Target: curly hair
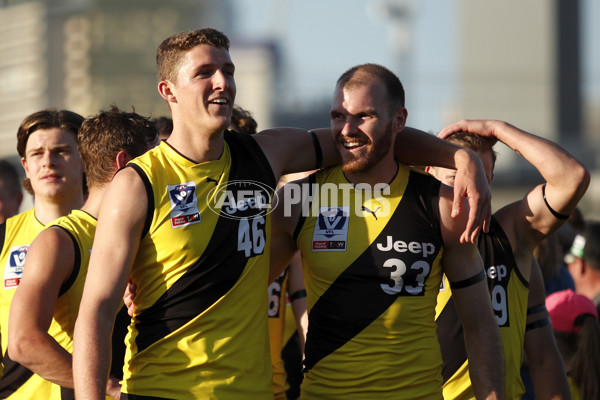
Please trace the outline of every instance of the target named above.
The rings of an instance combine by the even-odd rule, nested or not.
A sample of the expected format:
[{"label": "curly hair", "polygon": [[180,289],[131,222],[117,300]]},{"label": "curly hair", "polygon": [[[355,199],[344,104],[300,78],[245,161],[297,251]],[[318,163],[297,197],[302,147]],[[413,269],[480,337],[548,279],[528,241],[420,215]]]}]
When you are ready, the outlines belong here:
[{"label": "curly hair", "polygon": [[133,158],[143,154],[148,148],[150,143],[156,143],[158,134],[157,126],[148,118],[141,116],[134,112],[124,112],[114,105],[108,110],[102,111],[97,115],[89,118],[84,121],[79,132],[78,148],[84,165],[89,186],[102,185],[109,182],[114,174],[114,159],[120,151],[124,151]]}]

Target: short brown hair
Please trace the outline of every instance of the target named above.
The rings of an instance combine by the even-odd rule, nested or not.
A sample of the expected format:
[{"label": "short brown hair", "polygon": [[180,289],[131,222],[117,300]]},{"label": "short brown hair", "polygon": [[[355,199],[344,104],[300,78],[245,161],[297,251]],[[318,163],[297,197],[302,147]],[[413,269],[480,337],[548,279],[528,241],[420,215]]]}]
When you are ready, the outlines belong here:
[{"label": "short brown hair", "polygon": [[107,183],[114,177],[114,159],[120,151],[126,151],[129,156],[136,157],[144,153],[148,148],[148,144],[155,142],[158,135],[158,131],[155,125],[148,118],[141,116],[134,112],[123,112],[113,105],[109,110],[102,111],[97,115],[89,118],[84,121],[79,132],[78,148],[84,165],[89,186],[100,185]]},{"label": "short brown hair", "polygon": [[493,145],[487,140],[483,137],[472,133],[466,132],[454,132],[444,139],[450,142],[460,146],[471,150],[478,154],[482,154],[488,150],[491,154],[493,164],[494,166],[497,158],[497,153],[493,149]]},{"label": "short brown hair", "polygon": [[[78,131],[84,119],[81,115],[67,110],[45,109],[31,114],[23,119],[19,127],[17,133],[17,150],[20,157],[25,158],[26,152],[26,145],[31,134],[39,130],[57,128],[72,133],[77,138]],[[31,184],[28,178],[23,178],[22,183],[23,187],[31,194],[34,194]]]},{"label": "short brown hair", "polygon": [[177,70],[184,54],[191,49],[199,45],[206,44],[218,48],[222,48],[229,50],[230,43],[228,37],[220,31],[210,28],[203,28],[205,29],[187,31],[176,34],[164,40],[158,48],[156,57],[158,78],[159,81],[168,80],[174,83],[177,83]]}]

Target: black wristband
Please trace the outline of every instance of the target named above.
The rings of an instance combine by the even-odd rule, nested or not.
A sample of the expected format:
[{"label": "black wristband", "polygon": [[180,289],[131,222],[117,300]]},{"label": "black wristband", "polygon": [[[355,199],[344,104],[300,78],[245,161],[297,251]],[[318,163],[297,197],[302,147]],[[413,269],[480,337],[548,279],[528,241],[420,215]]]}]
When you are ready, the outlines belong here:
[{"label": "black wristband", "polygon": [[291,294],[289,297],[290,302],[307,297],[307,294],[306,290],[302,289]]},{"label": "black wristband", "polygon": [[319,142],[318,138],[314,132],[309,130],[310,131],[308,131],[312,138],[314,147],[316,160],[315,163],[315,169],[320,169],[322,165],[323,159],[322,149]]},{"label": "black wristband", "polygon": [[527,308],[527,315],[534,314],[547,311],[545,304],[540,304],[540,305],[529,307],[531,308]]},{"label": "black wristband", "polygon": [[480,272],[473,276],[469,278],[460,281],[454,282],[450,282],[450,288],[453,290],[457,289],[461,289],[475,284],[484,280],[486,277],[484,270],[481,270]]},{"label": "black wristband", "polygon": [[545,317],[543,318],[528,324],[526,324],[526,329],[524,330],[528,331],[546,326],[551,325],[551,321],[549,317]]},{"label": "black wristband", "polygon": [[566,220],[570,217],[567,215],[561,214],[555,211],[549,204],[546,198],[545,190],[546,186],[546,182],[542,187],[543,201],[544,199],[545,204],[550,212],[551,212],[553,216],[560,220]]}]

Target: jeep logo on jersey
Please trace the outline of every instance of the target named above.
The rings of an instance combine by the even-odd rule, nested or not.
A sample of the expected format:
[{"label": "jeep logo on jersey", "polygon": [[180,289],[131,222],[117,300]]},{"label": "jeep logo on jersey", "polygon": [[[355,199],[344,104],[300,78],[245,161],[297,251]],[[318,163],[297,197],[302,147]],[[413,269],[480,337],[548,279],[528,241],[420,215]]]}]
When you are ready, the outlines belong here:
[{"label": "jeep logo on jersey", "polygon": [[273,189],[264,183],[248,180],[235,180],[219,184],[207,194],[207,202],[210,209],[214,212],[221,215],[226,218],[235,219],[244,219],[253,217],[259,215],[266,215],[272,211],[271,203],[275,194]]},{"label": "jeep logo on jersey", "polygon": [[196,183],[193,181],[172,185],[167,185],[167,193],[168,191],[171,207],[170,216],[172,228],[177,228],[201,222],[201,216],[198,207],[198,202],[196,194]]}]

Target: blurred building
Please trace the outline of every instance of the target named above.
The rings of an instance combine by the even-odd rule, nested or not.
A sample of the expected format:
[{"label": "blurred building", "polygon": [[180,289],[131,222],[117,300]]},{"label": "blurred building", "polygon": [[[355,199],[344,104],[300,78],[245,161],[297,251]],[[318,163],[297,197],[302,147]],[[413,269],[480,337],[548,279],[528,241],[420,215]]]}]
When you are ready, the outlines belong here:
[{"label": "blurred building", "polygon": [[113,104],[127,110],[134,107],[139,114],[156,116],[168,114],[168,108],[157,93],[155,58],[156,49],[162,40],[174,33],[203,26],[226,25],[227,3],[190,0],[47,0],[38,1],[0,0],[0,157],[15,154],[16,130],[21,120],[30,113],[46,107],[66,108],[87,116]]}]

